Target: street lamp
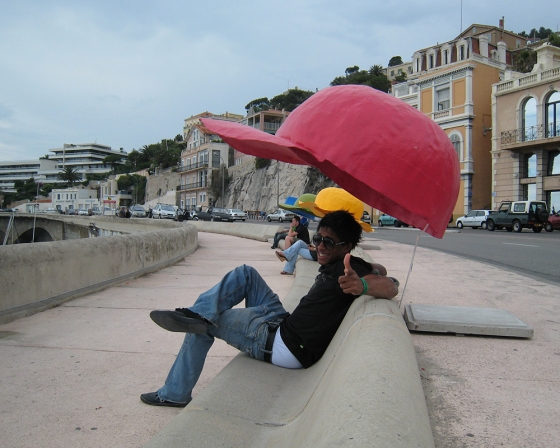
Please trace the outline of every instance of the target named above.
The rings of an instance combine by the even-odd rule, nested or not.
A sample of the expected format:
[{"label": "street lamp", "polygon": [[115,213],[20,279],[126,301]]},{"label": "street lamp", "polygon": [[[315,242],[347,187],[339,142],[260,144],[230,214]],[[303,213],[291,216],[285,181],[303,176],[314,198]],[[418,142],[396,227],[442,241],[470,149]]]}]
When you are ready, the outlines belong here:
[{"label": "street lamp", "polygon": [[38,203],[39,189],[42,184],[39,182],[35,185],[37,185],[35,200],[34,209],[34,219],[32,237],[32,243],[34,243],[35,232],[36,222],[36,217],[38,205]]},{"label": "street lamp", "polygon": [[224,189],[225,165],[225,162],[221,155],[220,154],[220,158],[222,162],[222,202],[222,208],[226,207],[225,206]]}]

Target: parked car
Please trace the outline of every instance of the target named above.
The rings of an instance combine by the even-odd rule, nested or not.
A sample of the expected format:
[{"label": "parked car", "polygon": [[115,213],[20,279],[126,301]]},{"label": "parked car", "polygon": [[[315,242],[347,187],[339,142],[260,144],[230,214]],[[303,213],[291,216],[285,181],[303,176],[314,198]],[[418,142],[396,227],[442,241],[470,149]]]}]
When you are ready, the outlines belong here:
[{"label": "parked car", "polygon": [[213,207],[209,207],[204,211],[198,211],[194,219],[198,220],[211,221],[224,221],[233,222],[233,218],[229,214],[226,209],[222,208]]},{"label": "parked car", "polygon": [[69,215],[77,215],[78,213],[78,211],[76,209],[70,208],[66,210],[66,214]]},{"label": "parked car", "polygon": [[487,229],[491,231],[504,228],[509,232],[521,232],[523,228],[527,228],[531,229],[536,233],[540,233],[548,221],[549,215],[546,203],[541,201],[503,201],[500,206],[497,212],[487,217]]},{"label": "parked car", "polygon": [[152,210],[152,218],[157,219],[167,218],[168,219],[175,219],[176,213],[176,211],[174,207],[170,205],[164,204],[157,204]]},{"label": "parked car", "polygon": [[379,217],[378,222],[378,226],[381,227],[388,225],[392,225],[396,227],[408,227],[409,225],[391,216],[386,214],[383,214]]},{"label": "parked car", "polygon": [[87,209],[79,209],[77,213],[78,215],[87,216],[89,215]]},{"label": "parked car", "polygon": [[103,212],[102,211],[99,207],[94,206],[91,210],[92,210],[92,215],[102,215]]},{"label": "parked car", "polygon": [[485,230],[487,226],[487,219],[489,215],[497,213],[495,211],[489,210],[473,210],[463,216],[456,219],[456,227],[460,229],[464,227],[472,227],[474,230],[480,227]]},{"label": "parked car", "polygon": [[545,231],[550,232],[551,232],[555,229],[560,231],[560,212],[558,212],[553,215],[549,215],[548,222],[544,224]]},{"label": "parked car", "polygon": [[243,211],[239,209],[226,209],[228,213],[233,219],[234,221],[237,220],[245,221],[247,218],[247,214]]},{"label": "parked car", "polygon": [[283,209],[279,209],[274,212],[269,214],[268,214],[266,218],[268,222],[275,221],[279,221],[280,223],[284,221],[291,221],[295,215],[294,214]]},{"label": "parked car", "polygon": [[366,211],[363,212],[362,221],[366,223],[370,223],[371,225],[371,218],[368,212]]},{"label": "parked car", "polygon": [[139,205],[134,205],[129,208],[130,214],[131,212],[131,217],[136,217],[145,218],[147,215],[147,213],[143,206]]}]

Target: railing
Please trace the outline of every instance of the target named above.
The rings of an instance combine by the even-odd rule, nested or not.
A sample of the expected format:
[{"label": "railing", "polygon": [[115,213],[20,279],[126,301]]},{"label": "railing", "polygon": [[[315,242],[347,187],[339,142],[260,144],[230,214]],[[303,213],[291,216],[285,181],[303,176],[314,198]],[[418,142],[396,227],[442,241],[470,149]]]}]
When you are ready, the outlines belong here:
[{"label": "railing", "polygon": [[177,172],[184,172],[201,168],[207,168],[209,164],[208,161],[204,161],[206,162],[200,162],[192,164],[189,164],[185,166],[180,166],[177,168]]},{"label": "railing", "polygon": [[496,85],[496,93],[501,93],[512,89],[524,87],[535,83],[549,80],[560,76],[560,67],[556,67],[551,69],[536,73],[527,75],[522,77],[502,82]]},{"label": "railing", "polygon": [[205,180],[187,184],[180,185],[177,187],[177,191],[183,191],[200,188],[205,188],[208,186],[208,182]]},{"label": "railing", "polygon": [[543,124],[524,128],[501,132],[501,144],[508,144],[533,141],[560,136],[560,123],[550,123],[548,126]]}]

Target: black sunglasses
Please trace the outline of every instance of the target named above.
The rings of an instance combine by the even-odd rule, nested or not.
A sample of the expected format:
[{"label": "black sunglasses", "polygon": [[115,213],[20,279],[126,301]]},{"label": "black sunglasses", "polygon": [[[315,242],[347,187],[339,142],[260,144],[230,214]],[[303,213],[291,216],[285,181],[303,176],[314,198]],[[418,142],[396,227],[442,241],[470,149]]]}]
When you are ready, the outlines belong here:
[{"label": "black sunglasses", "polygon": [[313,236],[312,241],[314,245],[314,246],[318,247],[321,243],[321,241],[326,249],[331,250],[335,248],[335,246],[345,244],[345,242],[341,242],[337,243],[331,238],[329,237],[325,237],[317,234]]}]

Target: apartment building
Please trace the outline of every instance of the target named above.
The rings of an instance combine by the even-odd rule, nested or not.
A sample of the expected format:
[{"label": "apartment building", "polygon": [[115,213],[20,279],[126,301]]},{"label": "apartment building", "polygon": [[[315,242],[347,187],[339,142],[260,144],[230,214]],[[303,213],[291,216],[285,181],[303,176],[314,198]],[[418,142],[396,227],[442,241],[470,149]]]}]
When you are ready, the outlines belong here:
[{"label": "apartment building", "polygon": [[503,80],[494,84],[492,90],[492,207],[496,208],[504,200],[545,200],[551,209],[560,210],[560,48],[545,43],[536,49],[537,61],[531,73],[525,74],[507,71]]},{"label": "apartment building", "polygon": [[433,119],[448,135],[457,153],[461,169],[461,181],[459,197],[453,213],[454,217],[465,214],[472,209],[487,209],[491,207],[492,179],[492,161],[491,157],[492,143],[492,84],[499,82],[512,60],[512,52],[526,46],[526,38],[505,30],[501,22],[500,27],[474,24],[453,40],[417,51],[413,54],[412,71],[407,82],[393,86],[393,94]]},{"label": "apartment building", "polygon": [[35,160],[27,160],[0,162],[0,189],[7,192],[15,192],[14,182],[18,180],[25,181],[31,178],[44,184],[62,184],[66,182],[58,180],[58,176],[67,165],[76,169],[84,181],[87,174],[102,174],[111,170],[111,166],[103,161],[107,156],[118,155],[121,159],[120,163],[124,163],[128,154],[122,150],[118,151],[113,151],[110,146],[101,145],[96,143],[86,143],[84,144],[63,144],[63,148],[49,149],[54,154],[49,154],[48,158],[43,158]]},{"label": "apartment building", "polygon": [[16,181],[21,181],[25,182],[31,178],[35,179],[35,182],[40,182],[44,184],[49,183],[58,183],[57,177],[59,170],[55,176],[51,173],[56,170],[56,162],[48,159],[43,159],[0,162],[0,191],[7,192],[16,192],[14,185]]},{"label": "apartment building", "polygon": [[195,124],[190,129],[185,140],[186,146],[181,155],[181,163],[177,170],[180,175],[180,184],[178,188],[178,199],[181,208],[193,209],[197,206],[207,207],[214,204],[216,198],[212,197],[209,190],[211,185],[212,171],[227,168],[230,164],[230,156],[229,145],[223,142],[219,136],[212,134],[199,124]]}]

